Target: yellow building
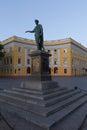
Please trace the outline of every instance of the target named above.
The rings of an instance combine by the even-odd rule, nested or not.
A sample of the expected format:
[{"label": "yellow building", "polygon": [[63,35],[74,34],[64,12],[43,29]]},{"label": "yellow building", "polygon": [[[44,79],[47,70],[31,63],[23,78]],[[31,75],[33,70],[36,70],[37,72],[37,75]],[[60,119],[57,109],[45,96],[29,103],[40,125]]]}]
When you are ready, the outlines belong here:
[{"label": "yellow building", "polygon": [[[51,75],[66,76],[73,76],[86,75],[87,73],[87,49],[82,45],[71,38],[66,38],[68,39],[58,40],[48,41],[44,41],[44,43],[46,51],[50,51],[48,52],[52,54],[52,55],[49,60],[49,64],[50,70]],[[23,76],[30,75],[31,71],[31,60],[29,54],[31,51],[36,49],[36,45],[34,40],[30,40],[22,38],[15,36],[12,37],[7,39],[3,41],[2,42],[3,45],[6,52],[5,56],[1,62],[0,60],[0,76]]]}]

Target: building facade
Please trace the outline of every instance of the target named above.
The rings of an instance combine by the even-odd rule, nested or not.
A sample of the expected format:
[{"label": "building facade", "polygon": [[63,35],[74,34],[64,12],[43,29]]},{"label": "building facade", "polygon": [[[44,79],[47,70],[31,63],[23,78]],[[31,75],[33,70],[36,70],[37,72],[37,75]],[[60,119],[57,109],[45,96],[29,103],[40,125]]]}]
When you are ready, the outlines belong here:
[{"label": "building facade", "polygon": [[[48,41],[44,41],[45,50],[52,54],[52,55],[49,59],[49,72],[52,74],[50,75],[63,76],[75,76],[86,75],[87,73],[87,51],[86,47],[85,47],[71,38],[66,38],[68,39]],[[0,76],[26,76],[31,74],[31,59],[29,55],[30,52],[36,49],[36,45],[34,40],[30,40],[22,38],[15,36],[12,37],[7,39],[3,41],[2,42],[3,45],[6,53],[4,58],[0,62]]]}]

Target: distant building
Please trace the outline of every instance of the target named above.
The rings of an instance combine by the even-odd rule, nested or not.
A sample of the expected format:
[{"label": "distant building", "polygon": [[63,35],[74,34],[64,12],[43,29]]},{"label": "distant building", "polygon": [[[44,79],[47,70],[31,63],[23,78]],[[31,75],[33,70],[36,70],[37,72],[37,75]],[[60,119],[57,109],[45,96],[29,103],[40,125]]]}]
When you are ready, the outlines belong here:
[{"label": "distant building", "polygon": [[[44,43],[46,51],[47,51],[53,55],[49,58],[49,68],[51,75],[66,76],[75,76],[86,75],[87,73],[87,51],[86,47],[85,47],[71,38],[67,38],[67,39],[60,40],[44,41]],[[6,53],[6,54],[2,61],[0,61],[0,76],[23,76],[30,75],[31,71],[31,59],[29,55],[30,52],[36,49],[36,45],[34,40],[30,40],[22,38],[15,36],[14,36],[2,41],[2,43],[4,46]]]}]

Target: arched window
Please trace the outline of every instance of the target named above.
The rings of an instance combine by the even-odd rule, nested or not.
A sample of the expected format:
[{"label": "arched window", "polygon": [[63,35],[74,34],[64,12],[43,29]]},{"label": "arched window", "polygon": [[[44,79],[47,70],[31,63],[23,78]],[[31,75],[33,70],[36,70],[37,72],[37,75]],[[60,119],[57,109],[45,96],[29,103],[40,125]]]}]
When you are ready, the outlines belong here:
[{"label": "arched window", "polygon": [[30,74],[30,67],[27,67],[27,74]]},{"label": "arched window", "polygon": [[54,74],[58,74],[58,68],[56,66],[54,69]]}]

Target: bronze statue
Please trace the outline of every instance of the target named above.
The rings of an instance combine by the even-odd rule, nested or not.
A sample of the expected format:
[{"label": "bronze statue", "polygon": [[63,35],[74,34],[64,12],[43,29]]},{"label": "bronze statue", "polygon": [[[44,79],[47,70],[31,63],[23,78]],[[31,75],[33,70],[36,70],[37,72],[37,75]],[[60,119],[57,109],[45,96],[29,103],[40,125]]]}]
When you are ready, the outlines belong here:
[{"label": "bronze statue", "polygon": [[35,28],[31,31],[27,31],[24,33],[30,32],[31,33],[35,33],[35,40],[37,45],[37,49],[40,50],[45,50],[43,44],[43,29],[41,24],[39,24],[39,20],[35,19],[35,24],[36,24]]}]

